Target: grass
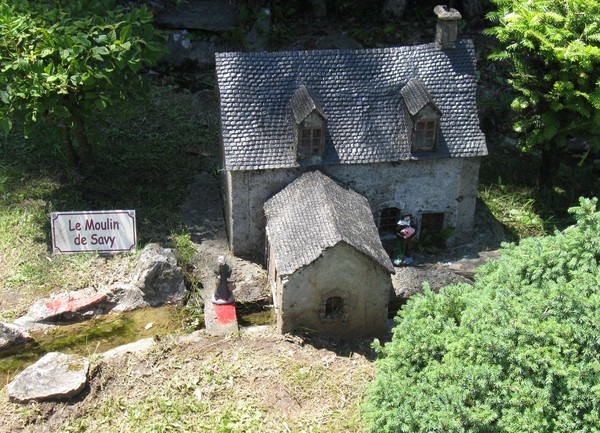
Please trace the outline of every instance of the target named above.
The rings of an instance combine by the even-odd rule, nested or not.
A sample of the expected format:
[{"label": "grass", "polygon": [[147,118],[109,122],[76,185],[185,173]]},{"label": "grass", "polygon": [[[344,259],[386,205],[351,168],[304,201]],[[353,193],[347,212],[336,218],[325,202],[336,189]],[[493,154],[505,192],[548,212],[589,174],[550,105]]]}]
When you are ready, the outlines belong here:
[{"label": "grass", "polygon": [[[98,127],[89,134],[95,145],[97,172],[87,177],[82,177],[70,167],[64,157],[57,132],[47,125],[38,125],[25,137],[16,130],[6,138],[0,140],[0,300],[0,318],[9,319],[19,314],[30,301],[55,290],[73,290],[84,287],[105,284],[120,270],[131,266],[136,255],[100,256],[94,254],[72,255],[50,255],[51,246],[49,213],[55,211],[82,210],[136,209],[139,246],[154,241],[164,245],[185,247],[185,235],[178,209],[195,173],[214,170],[215,157],[218,153],[217,120],[215,112],[208,109],[212,93],[203,92],[195,94],[177,91],[172,87],[156,85],[145,102],[131,102],[133,116],[117,119],[99,116],[90,122]],[[20,304],[10,294],[17,290],[24,301]],[[190,255],[188,247],[183,253]]]},{"label": "grass", "polygon": [[[340,357],[329,351],[298,347],[281,339],[271,338],[249,340],[244,337],[220,341],[202,340],[195,348],[193,344],[187,350],[166,341],[160,349],[140,359],[123,360],[119,365],[99,365],[92,387],[102,387],[102,393],[93,407],[86,408],[85,414],[68,418],[57,431],[80,432],[89,431],[102,432],[125,431],[148,432],[320,432],[361,431],[360,403],[373,373],[373,365],[362,356]],[[115,369],[122,370],[117,376]]]},{"label": "grass", "polygon": [[517,150],[499,146],[492,139],[488,143],[490,155],[483,158],[480,173],[479,197],[485,204],[494,216],[504,227],[510,241],[517,241],[525,237],[538,236],[562,229],[573,223],[573,218],[567,212],[570,207],[577,206],[579,197],[591,197],[600,195],[600,180],[598,167],[590,159],[582,163],[566,154],[555,182],[555,187],[542,189],[537,186],[537,177],[540,161],[539,155],[532,153],[523,153]]}]

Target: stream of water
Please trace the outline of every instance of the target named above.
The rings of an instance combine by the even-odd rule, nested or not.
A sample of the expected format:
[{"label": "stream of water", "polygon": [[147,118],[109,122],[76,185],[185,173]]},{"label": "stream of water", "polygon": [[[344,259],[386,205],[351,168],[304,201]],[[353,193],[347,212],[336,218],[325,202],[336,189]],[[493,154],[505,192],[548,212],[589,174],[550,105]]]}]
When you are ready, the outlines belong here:
[{"label": "stream of water", "polygon": [[[156,308],[135,310],[118,314],[112,314],[97,316],[90,320],[78,323],[60,325],[45,331],[32,332],[33,343],[18,347],[11,352],[0,353],[0,388],[9,382],[17,374],[29,365],[34,363],[46,353],[56,351],[87,356],[104,352],[115,347],[149,337],[159,337],[183,331],[185,324],[185,317],[182,308],[169,306]],[[273,323],[273,314],[271,309],[259,311],[247,312],[242,311],[238,313],[238,320],[241,326],[249,326]]]}]

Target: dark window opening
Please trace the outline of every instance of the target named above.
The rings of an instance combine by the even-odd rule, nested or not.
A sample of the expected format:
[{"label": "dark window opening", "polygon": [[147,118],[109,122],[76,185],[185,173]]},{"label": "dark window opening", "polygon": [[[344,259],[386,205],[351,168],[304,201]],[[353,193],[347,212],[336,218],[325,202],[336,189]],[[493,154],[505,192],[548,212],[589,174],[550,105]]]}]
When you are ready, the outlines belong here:
[{"label": "dark window opening", "polygon": [[325,305],[325,318],[331,320],[342,320],[344,316],[344,302],[342,298],[338,296],[334,296],[327,299]]},{"label": "dark window opening", "polygon": [[415,129],[414,150],[419,151],[429,151],[434,150],[435,146],[436,136],[437,124],[436,120],[427,120],[423,121],[416,122]]},{"label": "dark window opening", "polygon": [[444,213],[424,213],[421,215],[420,234],[420,242],[426,244],[436,247],[441,248],[444,246],[446,236],[444,236]]},{"label": "dark window opening", "polygon": [[379,224],[379,232],[381,235],[386,234],[394,234],[396,230],[396,226],[398,221],[400,217],[400,209],[393,207],[382,209],[380,213]]},{"label": "dark window opening", "polygon": [[323,134],[321,128],[301,128],[300,147],[300,153],[302,158],[309,158],[315,156],[321,156],[322,152]]}]

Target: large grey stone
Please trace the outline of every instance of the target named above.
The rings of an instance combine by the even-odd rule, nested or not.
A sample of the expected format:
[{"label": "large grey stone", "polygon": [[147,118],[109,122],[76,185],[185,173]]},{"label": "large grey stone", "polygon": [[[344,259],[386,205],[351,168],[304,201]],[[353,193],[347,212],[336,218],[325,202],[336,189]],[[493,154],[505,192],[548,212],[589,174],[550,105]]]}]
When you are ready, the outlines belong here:
[{"label": "large grey stone", "polygon": [[21,330],[18,326],[11,324],[0,322],[0,352],[23,344],[27,342],[33,339],[25,332]]},{"label": "large grey stone", "polygon": [[190,41],[189,34],[186,30],[173,32],[169,37],[167,45],[169,51],[161,58],[161,62],[178,67],[193,67],[201,69],[206,69],[214,67],[215,63],[215,53],[217,49],[213,43],[200,40]]},{"label": "large grey stone", "polygon": [[27,323],[51,322],[65,320],[74,320],[86,318],[98,314],[105,313],[112,308],[109,302],[109,294],[92,288],[80,289],[82,290],[64,292],[54,295],[49,298],[39,299],[31,305],[26,316],[20,318],[14,323],[27,329]]},{"label": "large grey stone", "polygon": [[138,264],[134,273],[133,281],[133,285],[142,291],[144,300],[152,307],[168,304],[182,305],[187,295],[187,291],[184,283],[182,270],[178,266],[174,252],[170,249],[166,249],[157,244],[148,244],[141,252],[138,260]]},{"label": "large grey stone", "polygon": [[126,285],[118,285],[111,288],[111,300],[115,305],[111,312],[121,312],[150,307],[150,305],[144,298],[144,294],[140,288],[130,284]]},{"label": "large grey stone", "polygon": [[25,403],[31,401],[56,400],[70,398],[80,393],[87,384],[87,376],[89,368],[89,361],[79,356],[65,354],[58,352],[50,352],[18,375],[6,388],[10,402]]},{"label": "large grey stone", "polygon": [[386,0],[383,7],[383,15],[391,15],[397,18],[402,18],[405,12],[407,4],[407,0]]},{"label": "large grey stone", "polygon": [[229,30],[237,26],[239,19],[239,15],[236,6],[230,2],[222,0],[207,1],[189,0],[188,1],[179,3],[174,7],[165,9],[155,17],[156,24],[163,27],[175,29],[186,29],[216,31],[222,31]]},{"label": "large grey stone", "polygon": [[148,350],[155,345],[155,340],[152,338],[145,338],[128,344],[122,345],[104,352],[101,356],[105,359],[114,358],[122,356],[127,354],[144,352]]}]

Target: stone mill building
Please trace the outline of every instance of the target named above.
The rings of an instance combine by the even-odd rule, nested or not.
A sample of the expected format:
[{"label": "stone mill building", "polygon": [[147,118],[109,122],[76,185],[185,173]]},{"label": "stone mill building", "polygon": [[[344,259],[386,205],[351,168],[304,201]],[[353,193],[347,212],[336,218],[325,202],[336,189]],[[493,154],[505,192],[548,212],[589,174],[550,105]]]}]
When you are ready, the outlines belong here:
[{"label": "stone mill building", "polygon": [[[420,233],[434,233],[450,227],[454,229],[450,243],[457,243],[472,235],[480,158],[488,153],[484,135],[480,129],[476,103],[476,67],[473,41],[456,39],[456,20],[461,16],[455,10],[437,6],[438,30],[435,43],[374,49],[277,52],[217,53],[216,66],[220,102],[223,161],[223,196],[230,249],[235,255],[267,259],[281,330],[291,329],[284,318],[302,316],[285,302],[300,304],[293,296],[316,299],[303,310],[313,327],[322,324],[327,332],[338,333],[330,323],[332,319],[346,324],[339,329],[355,329],[350,307],[355,300],[364,309],[387,310],[387,301],[378,301],[383,285],[389,285],[391,266],[380,245],[392,236],[400,214],[411,214]],[[353,268],[372,268],[373,288],[367,278],[350,291],[330,280],[331,275],[316,270],[317,265],[340,277],[346,265]],[[319,241],[302,239],[294,229],[322,237]],[[370,322],[371,313],[361,314],[358,323]],[[302,278],[317,281],[314,285],[300,284]],[[285,295],[286,287],[302,294]],[[286,284],[280,275],[295,278]],[[303,251],[288,252],[287,247]]]}]

